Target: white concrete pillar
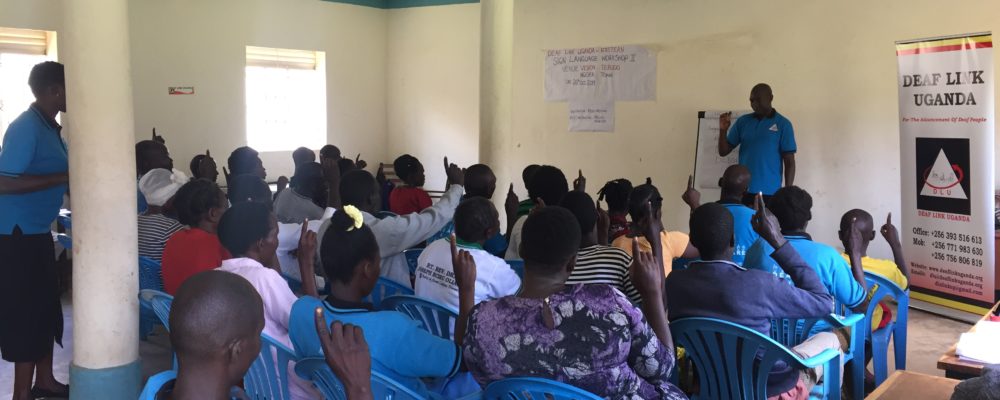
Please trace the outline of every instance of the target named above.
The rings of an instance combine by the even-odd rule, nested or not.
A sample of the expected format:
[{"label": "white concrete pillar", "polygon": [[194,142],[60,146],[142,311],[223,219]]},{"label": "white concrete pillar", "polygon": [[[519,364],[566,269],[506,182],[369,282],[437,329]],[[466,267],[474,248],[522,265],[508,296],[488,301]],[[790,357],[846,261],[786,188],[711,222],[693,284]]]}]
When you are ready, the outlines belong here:
[{"label": "white concrete pillar", "polygon": [[65,30],[60,36],[66,69],[67,103],[67,128],[69,147],[71,201],[73,209],[73,364],[71,368],[71,399],[136,399],[141,383],[138,355],[138,339],[136,185],[127,0],[74,0],[61,3],[65,9]]}]

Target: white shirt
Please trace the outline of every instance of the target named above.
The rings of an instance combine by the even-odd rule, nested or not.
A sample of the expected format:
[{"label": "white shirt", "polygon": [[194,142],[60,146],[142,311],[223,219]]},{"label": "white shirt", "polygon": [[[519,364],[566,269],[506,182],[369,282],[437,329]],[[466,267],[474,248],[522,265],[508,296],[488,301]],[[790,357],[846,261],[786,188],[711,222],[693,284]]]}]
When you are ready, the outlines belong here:
[{"label": "white shirt", "polygon": [[[233,273],[244,278],[257,290],[263,301],[265,322],[263,333],[289,348],[293,348],[289,338],[288,330],[290,313],[293,305],[298,298],[291,290],[286,282],[277,271],[271,269],[250,258],[232,258],[224,261],[217,270]],[[301,379],[294,372],[294,364],[289,364],[289,370],[290,394],[293,399],[312,399],[319,398],[319,394],[315,390],[310,382]]]},{"label": "white shirt", "polygon": [[[440,239],[429,245],[420,255],[416,272],[415,287],[415,295],[436,302],[456,311],[459,309],[459,298],[458,289],[455,279],[449,239]],[[461,247],[471,254],[476,264],[475,303],[515,294],[520,288],[521,280],[505,261],[481,249]]]},{"label": "white shirt", "polygon": [[[301,223],[280,223],[279,221],[277,256],[282,273],[297,280],[302,281],[301,277],[298,260],[290,253],[297,250],[301,233]],[[310,220],[308,229],[313,232],[318,232],[324,221],[328,220],[336,211],[336,209],[327,207],[321,220]],[[322,277],[317,277],[317,287],[322,288],[325,283]],[[317,267],[322,264],[316,263]]]},{"label": "white shirt", "polygon": [[[391,216],[380,220],[367,212],[363,212],[364,224],[370,227],[378,243],[382,259],[381,276],[388,278],[407,287],[411,287],[410,273],[403,256],[402,252],[423,242],[439,231],[451,220],[464,192],[464,188],[460,185],[451,185],[438,201],[430,207],[420,212],[401,216]],[[326,229],[328,225],[326,221],[320,229],[320,236]],[[319,237],[320,243],[323,237]]]},{"label": "white shirt", "polygon": [[519,253],[519,246],[521,242],[521,238],[524,224],[528,216],[523,216],[518,218],[511,230],[509,245],[506,251],[504,258],[510,260],[521,260]]}]

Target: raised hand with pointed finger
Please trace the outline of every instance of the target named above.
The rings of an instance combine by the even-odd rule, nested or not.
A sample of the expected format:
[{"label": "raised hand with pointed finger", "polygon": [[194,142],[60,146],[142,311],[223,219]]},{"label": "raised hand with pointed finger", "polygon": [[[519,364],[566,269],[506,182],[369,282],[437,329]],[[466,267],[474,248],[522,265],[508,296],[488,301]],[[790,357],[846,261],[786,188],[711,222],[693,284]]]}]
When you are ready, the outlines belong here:
[{"label": "raised hand with pointed finger", "polygon": [[883,237],[890,245],[900,245],[899,233],[896,227],[892,224],[891,217],[891,211],[888,216],[885,224],[881,227],[880,232]]},{"label": "raised hand with pointed finger", "polygon": [[578,172],[578,177],[574,180],[573,185],[574,191],[586,192],[586,179],[582,173],[582,168]]},{"label": "raised hand with pointed finger", "polygon": [[700,192],[695,189],[694,184],[693,176],[689,174],[689,178],[685,192],[681,196],[682,200],[689,206],[692,211],[700,206]]}]

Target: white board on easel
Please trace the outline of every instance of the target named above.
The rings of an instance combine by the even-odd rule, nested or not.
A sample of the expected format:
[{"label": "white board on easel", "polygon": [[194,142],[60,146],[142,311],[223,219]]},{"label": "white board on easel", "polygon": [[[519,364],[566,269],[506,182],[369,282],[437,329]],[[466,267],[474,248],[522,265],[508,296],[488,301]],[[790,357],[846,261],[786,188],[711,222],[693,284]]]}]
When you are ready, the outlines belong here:
[{"label": "white board on easel", "polygon": [[738,164],[738,152],[735,148],[729,155],[723,157],[718,155],[719,123],[719,116],[727,112],[732,112],[731,120],[734,124],[740,116],[753,112],[748,110],[727,110],[717,111],[699,111],[698,116],[698,136],[696,146],[696,152],[694,174],[695,188],[704,193],[709,192],[708,196],[702,197],[708,199],[716,199],[719,189],[718,183],[726,168],[734,164]]}]

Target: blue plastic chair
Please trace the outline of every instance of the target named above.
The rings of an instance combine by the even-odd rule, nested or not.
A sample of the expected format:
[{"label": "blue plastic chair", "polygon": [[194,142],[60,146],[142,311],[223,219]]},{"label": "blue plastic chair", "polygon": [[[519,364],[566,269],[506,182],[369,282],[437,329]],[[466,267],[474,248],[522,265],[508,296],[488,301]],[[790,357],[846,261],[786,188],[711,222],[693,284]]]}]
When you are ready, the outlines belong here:
[{"label": "blue plastic chair", "polygon": [[379,278],[375,285],[372,292],[363,300],[372,303],[375,308],[381,308],[381,303],[388,297],[399,295],[413,295],[415,291],[390,279],[384,278]]},{"label": "blue plastic chair", "polygon": [[69,214],[62,214],[62,213],[57,216],[56,220],[57,220],[58,224],[62,225],[66,230],[71,230],[72,228],[72,224],[71,215]]},{"label": "blue plastic chair", "polygon": [[173,296],[157,290],[149,289],[143,289],[139,291],[139,296],[140,302],[144,302],[149,305],[162,325],[169,331],[169,315]]},{"label": "blue plastic chair", "polygon": [[699,381],[700,393],[691,399],[734,399],[765,400],[768,375],[777,362],[781,361],[799,370],[823,366],[822,391],[827,399],[840,400],[840,381],[839,351],[828,349],[810,359],[803,359],[780,343],[758,332],[737,324],[712,318],[686,318],[673,321],[670,326],[674,341],[685,349],[687,356],[692,360]]},{"label": "blue plastic chair", "polygon": [[[139,256],[138,260],[139,284],[140,290],[145,289],[150,289],[162,292],[163,288],[160,263],[148,258]],[[150,304],[140,297],[140,338],[145,340],[159,321]]]},{"label": "blue plastic chair", "polygon": [[[863,328],[871,342],[872,360],[876,386],[881,385],[888,377],[888,345],[891,337],[894,345],[895,370],[906,370],[906,350],[909,295],[909,289],[903,289],[884,277],[873,273],[865,272],[866,285],[869,289],[876,288],[866,311]],[[871,332],[873,313],[879,302],[887,298],[895,300],[898,304],[895,321],[891,321],[883,328]]]},{"label": "blue plastic chair", "polygon": [[168,370],[155,374],[148,379],[139,397],[139,400],[156,400],[156,396],[157,394],[165,384],[176,379],[176,371],[172,370]]},{"label": "blue plastic chair", "polygon": [[504,260],[518,276],[522,279],[524,278],[524,260]]},{"label": "blue plastic chair", "polygon": [[68,250],[72,250],[72,240],[70,236],[64,233],[56,234],[56,239],[59,244],[64,248]]},{"label": "blue plastic chair", "polygon": [[453,328],[458,316],[456,312],[446,307],[431,301],[411,295],[399,295],[389,297],[383,300],[380,308],[384,310],[393,310],[401,312],[405,314],[420,324],[422,328],[435,335],[445,339],[452,340]]},{"label": "blue plastic chair", "polygon": [[418,266],[418,258],[422,253],[424,249],[420,248],[410,249],[403,251],[403,254],[407,264],[411,276],[415,276],[415,272]]},{"label": "blue plastic chair", "polygon": [[[850,331],[851,342],[848,349],[844,352],[842,362],[846,364],[851,361],[851,369],[846,372],[851,374],[853,380],[851,390],[853,398],[864,399],[864,376],[865,366],[864,343],[865,337],[862,325],[866,319],[860,314],[850,314],[845,317],[837,314],[831,314],[822,318],[782,319],[771,319],[771,338],[775,340],[788,348],[792,348],[806,340],[810,331],[816,323],[822,320],[826,322],[834,329],[846,328]],[[835,303],[835,310],[845,312],[847,308]]]},{"label": "blue plastic chair", "polygon": [[261,334],[261,352],[251,365],[244,378],[244,389],[249,398],[255,400],[281,400],[290,398],[288,370],[289,364],[298,358],[294,351],[266,335]]},{"label": "blue plastic chair", "polygon": [[[305,358],[296,362],[295,373],[304,379],[310,379],[326,400],[347,400],[346,394],[342,385],[330,369],[323,358]],[[426,398],[390,378],[373,370],[371,383],[373,399],[380,400],[425,400]]]},{"label": "blue plastic chair", "polygon": [[504,379],[488,384],[483,395],[483,400],[532,400],[536,399],[559,400],[598,400],[603,398],[596,395],[568,384],[542,378],[521,377]]}]

